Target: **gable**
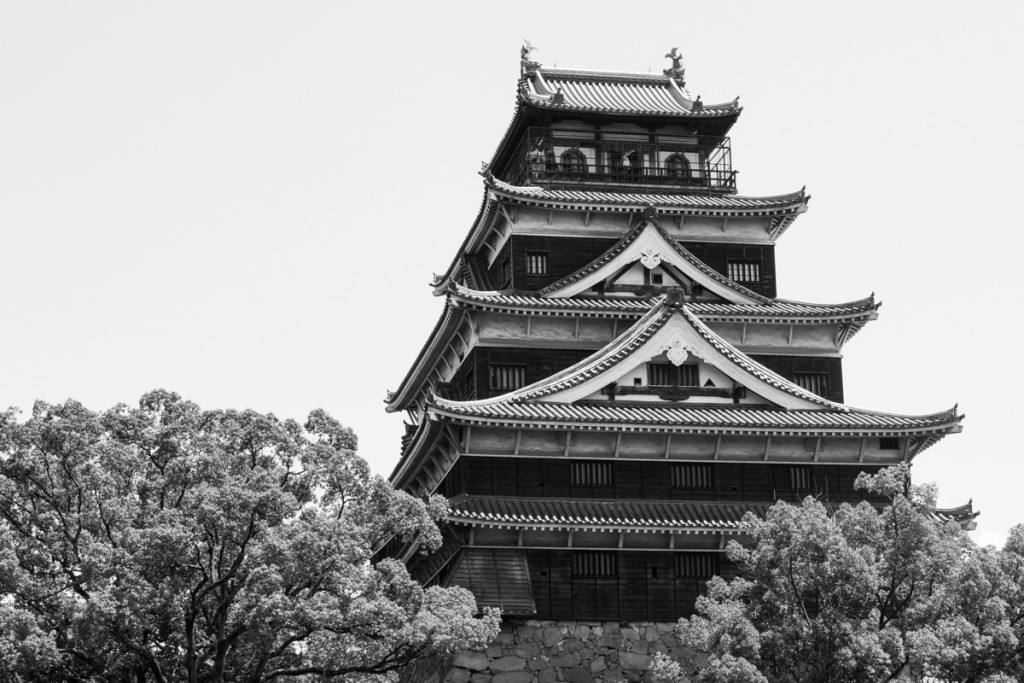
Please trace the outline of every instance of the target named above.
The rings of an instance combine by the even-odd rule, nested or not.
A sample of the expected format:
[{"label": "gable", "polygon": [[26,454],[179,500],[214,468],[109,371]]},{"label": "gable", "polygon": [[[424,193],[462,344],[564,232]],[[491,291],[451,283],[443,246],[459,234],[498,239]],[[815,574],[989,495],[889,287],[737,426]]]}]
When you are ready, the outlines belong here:
[{"label": "gable", "polygon": [[649,219],[621,240],[604,255],[590,266],[540,291],[544,296],[557,297],[572,297],[608,281],[612,281],[628,273],[635,279],[644,272],[633,267],[633,263],[648,271],[660,269],[672,272],[677,279],[683,279],[728,302],[751,304],[771,301],[726,278],[707,267],[660,229],[655,221]]}]

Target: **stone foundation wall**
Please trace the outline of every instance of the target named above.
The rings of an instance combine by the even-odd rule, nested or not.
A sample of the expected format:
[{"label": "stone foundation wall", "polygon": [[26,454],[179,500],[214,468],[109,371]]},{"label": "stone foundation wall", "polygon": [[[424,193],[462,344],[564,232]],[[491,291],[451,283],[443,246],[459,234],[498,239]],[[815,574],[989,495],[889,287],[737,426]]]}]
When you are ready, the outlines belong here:
[{"label": "stone foundation wall", "polygon": [[694,655],[679,645],[673,634],[675,622],[639,622],[624,624],[613,622],[528,620],[505,619],[498,637],[484,652],[464,651],[450,658],[432,660],[402,673],[401,683],[557,683],[588,683],[653,682],[649,670],[654,653],[667,653],[679,660],[694,662]]}]

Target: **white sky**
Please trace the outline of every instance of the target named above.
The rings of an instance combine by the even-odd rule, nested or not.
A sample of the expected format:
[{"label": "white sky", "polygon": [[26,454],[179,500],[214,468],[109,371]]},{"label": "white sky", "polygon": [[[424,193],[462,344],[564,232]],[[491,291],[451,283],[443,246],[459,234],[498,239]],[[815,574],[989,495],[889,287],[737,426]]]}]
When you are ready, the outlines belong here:
[{"label": "white sky", "polygon": [[1024,146],[1020,84],[1024,2],[875,2],[587,3],[117,2],[0,2],[0,286],[3,292],[0,403],[28,410],[36,397],[53,402],[73,397],[98,410],[161,386],[208,407],[249,407],[299,419],[321,406],[358,431],[363,456],[386,475],[397,459],[402,417],[383,413],[384,390],[396,388],[442,309],[427,287],[432,273],[444,271],[476,215],[482,193],[478,164],[490,156],[513,113],[521,38],[532,40],[545,66],[660,72],[670,47],[681,47],[690,90],[710,103],[742,95],[743,113],[732,134],[741,195],[778,194],[809,186],[812,208],[789,229],[777,248],[780,297],[819,302],[847,301],[877,292],[882,315],[847,346],[843,372],[848,404],[908,414],[941,411],[958,401],[967,414],[964,433],[944,440],[917,460],[916,479],[939,483],[944,506],[973,500],[982,511],[978,540],[996,541],[1023,518],[1019,436],[1022,371],[1016,348],[1024,253],[1016,204]]}]

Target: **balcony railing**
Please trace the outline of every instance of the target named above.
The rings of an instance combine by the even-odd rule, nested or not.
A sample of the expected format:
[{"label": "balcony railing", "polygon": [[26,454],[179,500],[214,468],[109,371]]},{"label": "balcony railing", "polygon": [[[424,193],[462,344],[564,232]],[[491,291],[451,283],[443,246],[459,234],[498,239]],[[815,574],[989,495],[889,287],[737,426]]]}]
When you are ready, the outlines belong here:
[{"label": "balcony railing", "polygon": [[610,134],[598,139],[593,132],[534,127],[529,129],[517,149],[505,178],[514,185],[539,185],[553,189],[594,187],[603,189],[626,188],[635,190],[639,185],[652,192],[702,191],[715,194],[735,192],[735,173],[731,166],[731,150],[729,138],[696,136],[634,136],[645,140],[610,139]]}]

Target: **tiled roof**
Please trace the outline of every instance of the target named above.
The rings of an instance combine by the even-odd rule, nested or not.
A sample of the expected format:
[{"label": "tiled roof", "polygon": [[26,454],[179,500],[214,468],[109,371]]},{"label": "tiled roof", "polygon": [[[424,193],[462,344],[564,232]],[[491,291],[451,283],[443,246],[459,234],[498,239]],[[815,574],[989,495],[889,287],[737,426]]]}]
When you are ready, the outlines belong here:
[{"label": "tiled roof", "polygon": [[397,390],[388,392],[385,400],[387,404],[386,411],[393,412],[405,408],[414,396],[424,378],[428,376],[439,356],[447,350],[450,340],[455,334],[461,324],[465,314],[465,310],[450,306],[447,302],[433,330]]},{"label": "tiled roof", "polygon": [[694,99],[673,80],[665,75],[608,73],[547,69],[539,69],[527,75],[521,82],[520,95],[524,101],[535,107],[554,110],[693,118],[726,117],[736,116],[741,110],[737,101],[712,105],[696,104]]},{"label": "tiled roof", "polygon": [[664,211],[710,214],[737,212],[746,215],[775,214],[788,212],[799,213],[805,211],[810,197],[804,190],[783,195],[760,197],[728,196],[704,196],[692,194],[652,194],[625,192],[579,190],[558,190],[529,186],[515,186],[491,177],[487,181],[498,195],[524,204],[603,206],[620,208],[634,207],[640,210],[650,205]]},{"label": "tiled roof", "polygon": [[505,527],[529,526],[533,528],[575,530],[594,530],[623,529],[648,531],[697,530],[736,530],[745,514],[750,511],[762,517],[771,504],[664,501],[605,501],[583,500],[466,497],[453,499],[448,521],[472,526]]},{"label": "tiled roof", "polygon": [[514,186],[496,179],[487,172],[485,176],[485,192],[483,202],[473,225],[448,268],[442,275],[435,275],[432,283],[437,294],[447,282],[454,279],[464,266],[467,254],[475,252],[494,218],[499,204],[503,202],[571,208],[585,207],[591,210],[616,211],[640,211],[650,207],[669,215],[762,215],[774,217],[771,238],[776,240],[795,218],[806,210],[810,196],[803,191],[783,195],[763,197],[639,194],[619,192],[553,190],[530,187]]},{"label": "tiled roof", "polygon": [[956,427],[962,417],[951,410],[925,416],[907,416],[856,410],[791,410],[747,407],[728,405],[675,405],[623,402],[580,402],[571,404],[538,401],[493,403],[473,402],[462,403],[437,399],[431,412],[456,418],[469,418],[475,422],[533,423],[584,428],[613,427],[628,430],[687,433],[747,433],[789,435],[808,434],[846,436],[872,436],[951,431]]},{"label": "tiled roof", "polygon": [[675,252],[681,258],[708,280],[722,288],[747,301],[765,304],[771,303],[772,299],[752,291],[712,269],[686,249],[664,231],[655,218],[650,217],[640,221],[603,254],[586,266],[539,291],[540,296],[556,293],[581,280],[597,272],[621,254],[652,225],[660,236]]},{"label": "tiled roof", "polygon": [[[617,317],[643,315],[657,302],[658,297],[610,297],[606,296],[548,297],[510,292],[483,292],[457,286],[452,290],[452,298],[461,305],[488,310],[536,315],[572,312],[613,315]],[[706,302],[690,302],[687,307],[702,320],[765,319],[790,319],[821,323],[822,318],[829,319],[871,316],[880,306],[872,296],[857,301],[835,304],[807,303],[777,299],[765,304],[745,304]]]},{"label": "tiled roof", "polygon": [[[707,327],[685,306],[665,297],[624,333],[590,357],[543,380],[498,397],[468,403],[483,405],[527,401],[552,395],[584,383],[606,372],[624,361],[641,348],[663,327],[678,316],[684,326],[689,328],[711,345],[725,360],[772,387],[809,403],[848,412],[849,407],[826,400],[802,388],[771,371],[742,353]],[[437,399],[439,406],[443,399]]]},{"label": "tiled roof", "polygon": [[[772,503],[667,501],[602,501],[594,500],[507,498],[462,496],[452,499],[451,511],[447,519],[451,522],[469,526],[508,528],[528,526],[535,529],[660,531],[695,530],[736,531],[747,512],[764,518]],[[932,510],[928,515],[938,521],[954,521],[962,525],[970,525],[978,515],[969,504],[957,508]]]}]

